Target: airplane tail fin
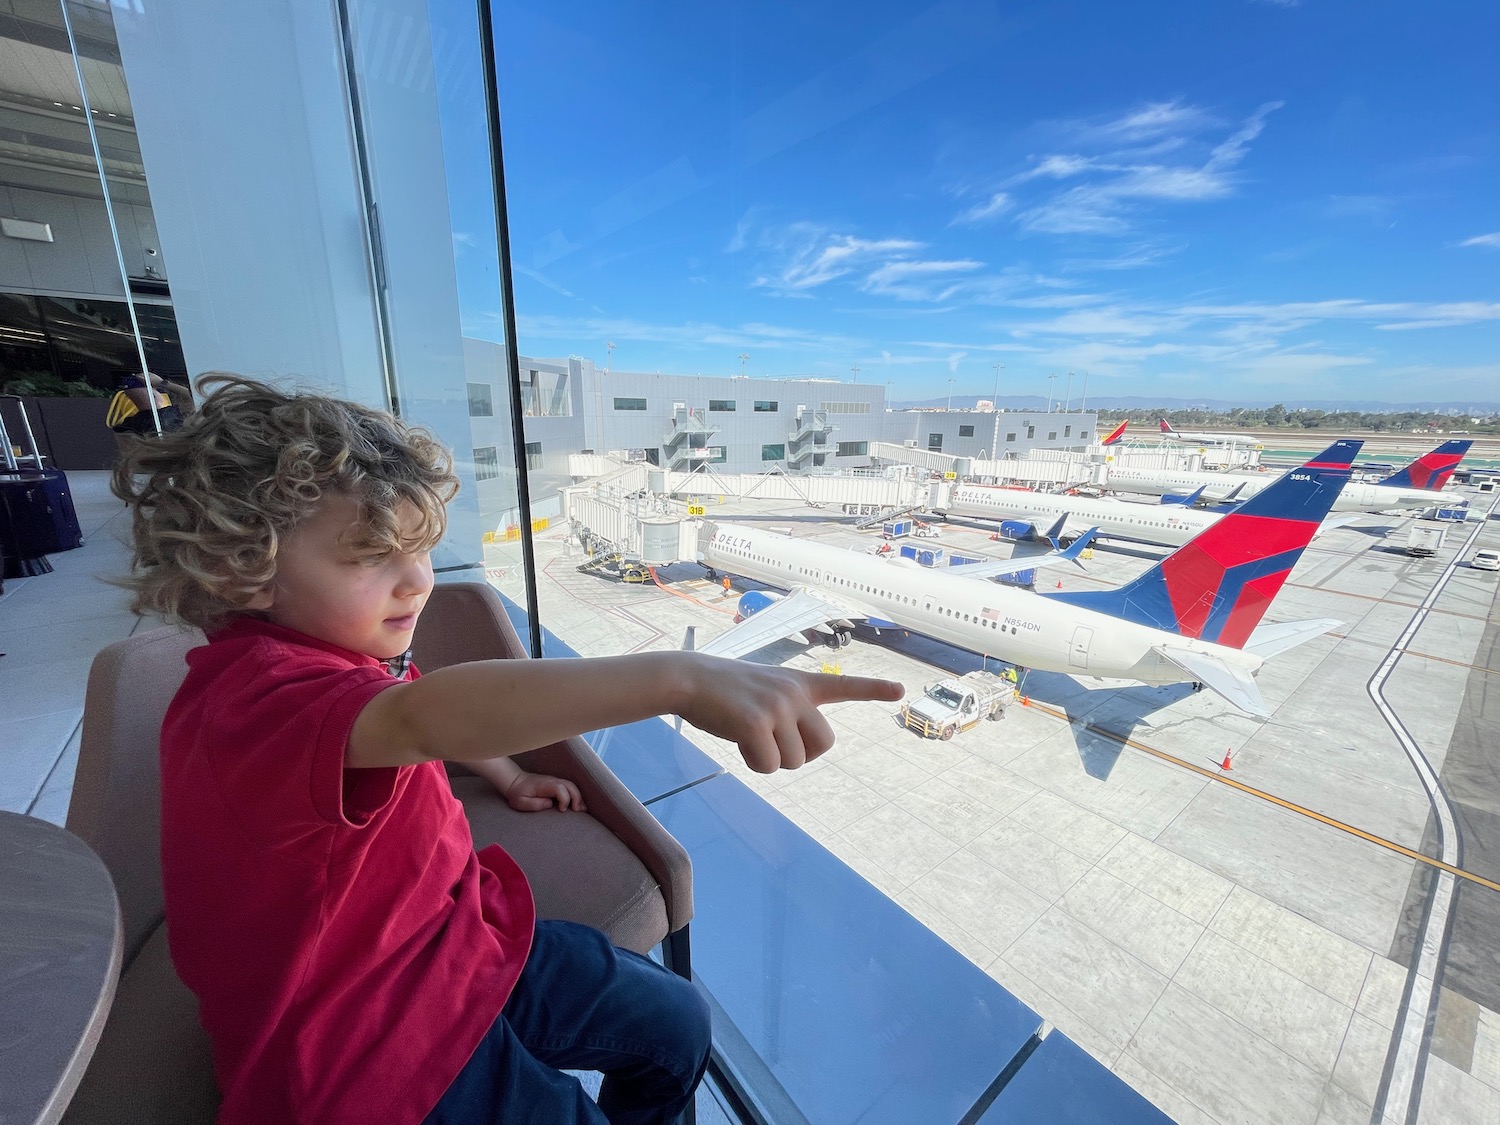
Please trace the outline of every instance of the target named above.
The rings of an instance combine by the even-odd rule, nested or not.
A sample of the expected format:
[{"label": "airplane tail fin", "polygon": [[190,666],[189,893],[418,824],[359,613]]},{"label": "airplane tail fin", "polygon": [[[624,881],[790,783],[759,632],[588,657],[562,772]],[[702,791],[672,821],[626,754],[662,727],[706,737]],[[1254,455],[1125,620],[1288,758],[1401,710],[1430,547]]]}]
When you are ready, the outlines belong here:
[{"label": "airplane tail fin", "polygon": [[1237,648],[1246,644],[1347,481],[1360,441],[1339,440],[1312,460],[1276,480],[1133,581],[1115,590],[1054,593],[1042,595],[1165,631]]},{"label": "airplane tail fin", "polygon": [[1169,423],[1165,418],[1159,419],[1159,431],[1162,435],[1171,436],[1176,436],[1177,432]]},{"label": "airplane tail fin", "polygon": [[1128,419],[1126,419],[1110,434],[1101,441],[1102,446],[1113,446],[1121,441],[1128,425]]},{"label": "airplane tail fin", "polygon": [[1472,440],[1449,440],[1378,483],[1384,485],[1436,491],[1444,488],[1455,470],[1472,445]]}]

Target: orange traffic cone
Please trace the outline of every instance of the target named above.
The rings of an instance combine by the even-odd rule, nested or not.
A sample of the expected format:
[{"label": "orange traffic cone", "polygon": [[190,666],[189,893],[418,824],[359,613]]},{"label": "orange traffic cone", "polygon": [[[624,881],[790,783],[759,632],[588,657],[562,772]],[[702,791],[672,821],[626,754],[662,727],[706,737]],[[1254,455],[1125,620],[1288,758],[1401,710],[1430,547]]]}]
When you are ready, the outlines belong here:
[{"label": "orange traffic cone", "polygon": [[1056,583],[1056,589],[1062,589],[1062,583],[1059,579]]},{"label": "orange traffic cone", "polygon": [[1232,755],[1232,749],[1226,749],[1226,753],[1220,765],[1221,770],[1230,770],[1233,768],[1231,763]]},{"label": "orange traffic cone", "polygon": [[1020,702],[1022,706],[1029,706],[1030,704],[1029,696],[1021,696]]}]

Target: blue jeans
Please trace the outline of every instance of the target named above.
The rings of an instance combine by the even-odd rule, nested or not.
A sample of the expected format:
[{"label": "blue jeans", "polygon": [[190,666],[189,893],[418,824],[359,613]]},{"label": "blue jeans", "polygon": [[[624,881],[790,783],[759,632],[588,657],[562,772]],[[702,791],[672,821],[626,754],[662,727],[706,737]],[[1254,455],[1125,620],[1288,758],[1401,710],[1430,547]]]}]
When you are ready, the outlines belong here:
[{"label": "blue jeans", "polygon": [[[501,1014],[423,1125],[672,1125],[691,1100],[708,1062],[711,1020],[707,1004],[694,985],[643,956],[616,947],[599,931],[572,922],[538,921],[533,948],[517,984]],[[604,1076],[597,1105],[565,1069],[601,1071]]]}]

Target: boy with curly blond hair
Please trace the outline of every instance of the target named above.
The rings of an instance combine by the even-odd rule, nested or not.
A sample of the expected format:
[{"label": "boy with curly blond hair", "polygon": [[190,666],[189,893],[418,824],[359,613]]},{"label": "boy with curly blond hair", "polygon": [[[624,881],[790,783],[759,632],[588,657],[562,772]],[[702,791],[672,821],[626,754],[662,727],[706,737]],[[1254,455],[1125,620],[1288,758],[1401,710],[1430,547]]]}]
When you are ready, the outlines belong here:
[{"label": "boy with curly blond hair", "polygon": [[[445,532],[445,505],[458,488],[446,450],[383,411],[220,374],[201,381],[208,397],[182,429],[133,446],[113,482],[133,513],[135,608],[204,628],[209,643],[190,652],[188,673],[162,727],[162,865],[170,946],[177,973],[198,997],[222,1095],[220,1125],[284,1122],[464,1125],[675,1122],[692,1097],[709,1055],[708,1007],[692,985],[580,924],[536,920],[530,891],[517,864],[496,845],[477,852],[441,762],[453,760],[490,779],[516,809],[583,810],[572,783],[522,771],[509,756],[601,727],[669,713],[738,744],[748,765],[762,773],[802,765],[833,743],[819,706],[847,699],[899,699],[898,683],[813,675],[671,651],[602,659],[481,661],[418,675],[406,655],[434,579],[428,553]],[[563,1068],[604,1072],[597,1104]]]}]

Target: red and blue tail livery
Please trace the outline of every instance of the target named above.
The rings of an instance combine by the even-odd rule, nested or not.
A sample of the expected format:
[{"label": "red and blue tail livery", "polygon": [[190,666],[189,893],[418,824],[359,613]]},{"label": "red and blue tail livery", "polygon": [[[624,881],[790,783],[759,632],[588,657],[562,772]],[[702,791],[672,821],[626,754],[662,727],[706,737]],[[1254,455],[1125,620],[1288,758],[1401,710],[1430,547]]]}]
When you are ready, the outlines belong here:
[{"label": "red and blue tail livery", "polygon": [[1256,628],[1347,481],[1361,441],[1340,440],[1302,466],[1283,475],[1133,581],[1115,590],[1055,593],[1042,595],[1172,633],[1241,649]]},{"label": "red and blue tail livery", "polygon": [[1437,491],[1444,488],[1473,444],[1471,440],[1449,440],[1378,483],[1382,485]]}]

